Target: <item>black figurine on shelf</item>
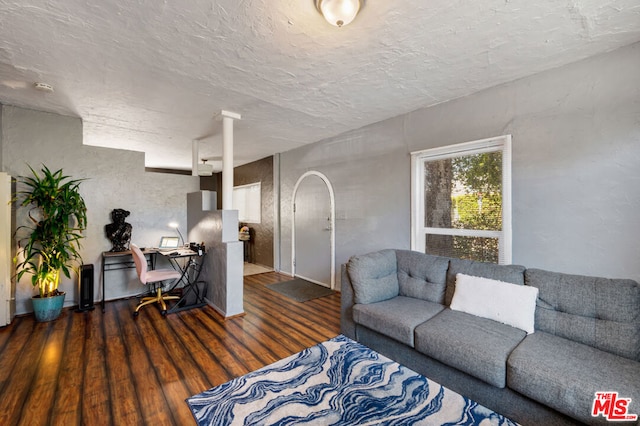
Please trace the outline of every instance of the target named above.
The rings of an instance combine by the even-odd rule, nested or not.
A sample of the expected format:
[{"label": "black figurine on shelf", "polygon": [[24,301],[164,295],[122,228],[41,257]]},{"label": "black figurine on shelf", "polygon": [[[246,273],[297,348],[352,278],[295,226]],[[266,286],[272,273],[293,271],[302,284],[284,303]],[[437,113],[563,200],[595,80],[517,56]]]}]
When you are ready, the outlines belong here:
[{"label": "black figurine on shelf", "polygon": [[132,229],[132,225],[124,221],[125,219],[131,213],[123,209],[114,209],[111,213],[113,223],[107,224],[105,227],[107,238],[112,242],[113,248],[109,251],[114,252],[120,252],[129,250],[129,246],[131,238]]}]

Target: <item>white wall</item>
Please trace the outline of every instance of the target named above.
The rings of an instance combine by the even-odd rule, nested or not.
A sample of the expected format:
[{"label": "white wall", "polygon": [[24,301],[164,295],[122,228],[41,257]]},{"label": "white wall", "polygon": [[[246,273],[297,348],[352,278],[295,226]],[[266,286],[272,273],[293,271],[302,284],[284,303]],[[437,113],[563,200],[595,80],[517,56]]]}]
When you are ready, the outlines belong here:
[{"label": "white wall", "polygon": [[[85,264],[95,264],[95,300],[101,299],[100,273],[101,252],[111,250],[111,243],[105,236],[104,226],[111,222],[110,212],[115,208],[124,208],[132,213],[126,220],[133,225],[132,242],[142,246],[156,246],[162,235],[174,235],[175,231],[166,225],[173,221],[179,222],[182,233],[186,233],[186,193],[199,190],[199,177],[154,173],[145,173],[144,168],[144,153],[87,146],[82,145],[83,135],[81,119],[9,106],[2,106],[2,164],[2,170],[14,176],[29,174],[28,164],[38,171],[43,163],[53,170],[62,168],[65,174],[77,178],[88,178],[80,187],[88,209],[88,226],[83,243],[82,255]],[[106,279],[107,300],[137,294],[142,290],[133,270],[109,272]],[[30,297],[35,293],[26,275],[16,288],[16,314],[31,312]],[[67,293],[65,306],[78,304],[77,279],[64,279],[60,288]],[[25,218],[25,209],[19,209],[16,214],[18,223]]]},{"label": "white wall", "polygon": [[282,271],[290,273],[291,219],[290,201],[293,187],[300,175],[309,170],[318,170],[330,178],[336,193],[336,264],[344,263],[352,255],[388,247],[410,248],[410,152],[506,134],[513,134],[513,263],[570,273],[640,279],[640,215],[640,77],[640,42],[615,51],[481,92],[477,94],[380,122],[332,139],[281,154]]}]

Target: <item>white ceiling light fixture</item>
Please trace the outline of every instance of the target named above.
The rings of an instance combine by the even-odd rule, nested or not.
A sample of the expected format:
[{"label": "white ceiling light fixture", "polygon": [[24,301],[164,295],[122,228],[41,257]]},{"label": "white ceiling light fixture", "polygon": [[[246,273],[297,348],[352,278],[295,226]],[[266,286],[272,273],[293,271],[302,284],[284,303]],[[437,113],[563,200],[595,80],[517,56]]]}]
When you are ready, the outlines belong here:
[{"label": "white ceiling light fixture", "polygon": [[211,176],[213,173],[213,165],[207,163],[208,159],[202,158],[202,163],[199,163],[199,150],[200,140],[195,138],[192,142],[192,176]]},{"label": "white ceiling light fixture", "polygon": [[334,26],[341,27],[350,23],[354,20],[360,9],[361,5],[361,0],[315,0],[316,7],[328,22]]},{"label": "white ceiling light fixture", "polygon": [[33,85],[35,89],[41,92],[49,93],[53,93],[54,91],[54,87],[49,84],[42,82],[35,82]]},{"label": "white ceiling light fixture", "polygon": [[209,164],[207,164],[207,160],[206,159],[202,159],[202,163],[197,164],[198,175],[201,176],[212,176],[213,172],[213,165]]}]

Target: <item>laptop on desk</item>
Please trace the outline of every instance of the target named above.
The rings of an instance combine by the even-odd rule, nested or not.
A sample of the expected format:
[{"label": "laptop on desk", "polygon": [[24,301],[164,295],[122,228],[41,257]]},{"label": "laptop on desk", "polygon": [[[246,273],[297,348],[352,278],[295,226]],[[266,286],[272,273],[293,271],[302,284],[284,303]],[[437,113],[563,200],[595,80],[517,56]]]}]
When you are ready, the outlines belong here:
[{"label": "laptop on desk", "polygon": [[176,237],[162,236],[160,242],[158,249],[163,250],[177,249],[179,246],[179,237]]},{"label": "laptop on desk", "polygon": [[179,237],[162,237],[158,249],[159,253],[166,256],[177,257],[190,256],[196,253],[189,248],[179,245]]}]

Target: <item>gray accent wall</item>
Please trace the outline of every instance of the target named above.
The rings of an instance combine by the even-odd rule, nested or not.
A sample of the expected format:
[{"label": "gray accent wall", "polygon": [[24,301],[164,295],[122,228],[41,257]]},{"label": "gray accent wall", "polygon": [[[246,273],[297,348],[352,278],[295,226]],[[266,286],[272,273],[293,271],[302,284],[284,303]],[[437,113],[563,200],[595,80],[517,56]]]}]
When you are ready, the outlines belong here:
[{"label": "gray accent wall", "polygon": [[244,185],[261,182],[261,223],[250,223],[246,225],[250,227],[252,240],[250,243],[250,260],[254,263],[269,267],[273,267],[274,252],[273,250],[274,232],[274,210],[273,206],[274,200],[273,180],[274,172],[274,157],[270,156],[260,160],[241,166],[234,168],[234,186]]},{"label": "gray accent wall", "polygon": [[[124,208],[132,213],[126,220],[133,225],[132,241],[140,246],[157,246],[162,235],[175,235],[175,231],[167,226],[169,222],[179,222],[183,235],[187,228],[187,193],[199,190],[198,177],[159,173],[145,173],[144,154],[139,152],[84,146],[82,123],[81,119],[9,106],[2,106],[1,147],[2,170],[14,176],[29,175],[28,164],[38,170],[43,163],[53,170],[62,168],[66,174],[76,178],[89,178],[80,186],[88,211],[88,226],[83,243],[82,253],[85,264],[94,264],[95,300],[101,299],[101,252],[111,250],[111,243],[105,236],[104,226],[111,221],[110,212],[115,208]],[[139,294],[142,290],[133,269],[109,272],[106,281],[107,300]],[[31,312],[30,296],[35,293],[26,275],[16,288],[16,314]],[[77,278],[62,280],[60,288],[67,293],[65,306],[77,304]],[[15,221],[19,224],[26,219],[25,209],[18,209]]]},{"label": "gray accent wall", "polygon": [[383,121],[318,143],[283,153],[280,158],[282,242],[281,270],[290,273],[291,243],[291,197],[296,180],[307,170],[321,171],[332,181],[336,195],[336,264],[345,263],[350,256],[384,248],[410,248],[410,152],[507,134],[513,135],[513,263],[569,273],[640,279],[640,97],[640,42],[627,47],[462,98]]},{"label": "gray accent wall", "polygon": [[[250,244],[251,262],[269,267],[274,267],[274,237],[275,233],[274,202],[275,204],[274,182],[275,156],[271,156],[234,168],[234,187],[261,182],[261,223],[257,224],[251,223],[246,225],[250,226],[252,240]],[[217,209],[221,209],[222,189],[222,173],[215,173],[211,176],[201,177],[201,190],[216,191],[218,195]]]}]

